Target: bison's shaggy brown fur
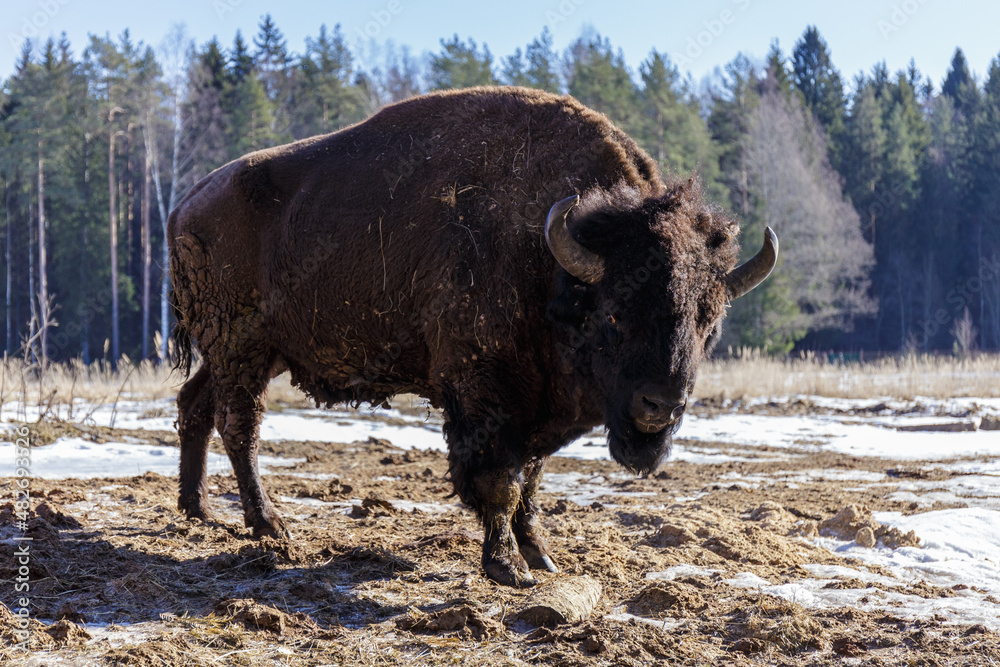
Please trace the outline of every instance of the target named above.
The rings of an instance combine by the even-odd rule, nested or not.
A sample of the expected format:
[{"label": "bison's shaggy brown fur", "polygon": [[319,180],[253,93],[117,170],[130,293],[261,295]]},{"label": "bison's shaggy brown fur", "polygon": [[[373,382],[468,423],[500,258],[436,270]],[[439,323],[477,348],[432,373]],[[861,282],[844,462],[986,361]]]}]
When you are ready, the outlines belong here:
[{"label": "bison's shaggy brown fur", "polygon": [[[654,162],[606,118],[568,97],[517,88],[482,88],[428,95],[387,107],[365,122],[338,132],[250,154],[215,171],[195,187],[170,217],[169,232],[178,346],[185,354],[193,341],[205,361],[179,395],[179,428],[182,452],[180,506],[190,516],[206,516],[205,453],[213,423],[221,435],[238,479],[247,524],[258,535],[287,532],[260,484],[256,466],[257,439],[267,382],[287,368],[294,382],[321,403],[381,401],[398,392],[416,392],[444,410],[455,491],[485,520],[484,565],[489,575],[506,584],[531,583],[527,565],[554,568],[537,528],[533,500],[544,458],[597,424],[608,423],[613,456],[635,470],[650,470],[666,452],[676,419],[667,428],[647,425],[665,417],[636,414],[666,391],[682,404],[706,345],[723,316],[727,297],[725,278],[737,259],[736,225],[704,202],[696,182],[663,180]],[[583,199],[568,219],[578,242],[604,259],[605,275],[596,285],[583,282],[559,266],[542,235],[552,203],[575,193]]]}]

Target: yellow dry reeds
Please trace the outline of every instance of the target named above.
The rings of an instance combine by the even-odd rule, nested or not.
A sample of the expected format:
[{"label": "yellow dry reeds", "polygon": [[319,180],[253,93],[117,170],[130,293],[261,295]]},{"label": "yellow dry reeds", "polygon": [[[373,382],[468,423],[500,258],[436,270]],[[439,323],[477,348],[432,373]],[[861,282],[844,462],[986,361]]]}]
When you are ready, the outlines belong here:
[{"label": "yellow dry reeds", "polygon": [[[924,355],[885,357],[870,361],[840,361],[809,354],[786,358],[769,357],[756,351],[743,350],[736,358],[709,360],[702,365],[695,391],[698,398],[732,399],[771,398],[801,395],[864,399],[893,398],[897,399],[971,397],[1000,398],[1000,354],[985,354],[964,358]],[[37,406],[39,414],[65,418],[74,415],[69,406],[109,404],[124,401],[174,398],[184,381],[183,374],[166,365],[146,361],[134,363],[124,356],[115,370],[107,362],[96,362],[86,365],[79,360],[49,365],[44,372],[18,358],[4,360],[0,366],[0,403],[5,414],[13,416],[26,406]],[[267,400],[270,406],[310,407],[313,403],[290,383],[288,373],[271,382]],[[400,408],[406,410],[414,397],[403,397]]]},{"label": "yellow dry reeds", "polygon": [[[185,380],[184,374],[168,364],[157,364],[151,361],[133,362],[127,357],[123,357],[115,369],[104,360],[85,365],[80,359],[64,363],[51,363],[42,371],[37,364],[29,364],[19,358],[9,358],[0,362],[0,403],[3,407],[4,415],[14,417],[26,406],[38,407],[38,414],[71,419],[75,411],[93,405],[113,404],[124,400],[150,400],[174,398]],[[305,407],[313,405],[303,393],[291,385],[288,373],[273,380],[269,388],[268,403],[287,406]]]},{"label": "yellow dry reeds", "polygon": [[702,365],[695,391],[697,397],[730,399],[771,398],[798,395],[867,399],[880,398],[913,399],[917,397],[937,398],[972,397],[993,398],[1000,397],[1000,354],[985,354],[964,358],[951,356],[915,355],[884,357],[868,361],[857,360],[842,361],[811,354],[785,358],[770,357],[755,351],[743,350],[736,358],[712,360]]}]

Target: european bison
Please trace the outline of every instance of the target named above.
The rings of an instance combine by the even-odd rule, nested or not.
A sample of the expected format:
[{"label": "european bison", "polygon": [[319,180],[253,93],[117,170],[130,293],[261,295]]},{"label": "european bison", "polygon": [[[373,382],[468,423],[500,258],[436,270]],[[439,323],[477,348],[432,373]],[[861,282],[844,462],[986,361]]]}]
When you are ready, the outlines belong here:
[{"label": "european bison", "polygon": [[647,474],[664,458],[683,414],[699,362],[715,340],[728,303],[762,282],[776,262],[777,240],[769,230],[758,255],[736,270],[738,225],[704,202],[696,181],[663,179],[654,161],[608,119],[569,97],[520,88],[480,88],[427,95],[386,107],[368,120],[335,133],[249,154],[215,171],[198,183],[169,218],[169,237],[177,345],[189,372],[193,341],[204,362],[179,392],[180,508],[190,517],[209,517],[205,454],[213,425],[221,435],[238,482],[246,523],[255,536],[288,534],[262,485],[257,466],[258,437],[268,380],[288,369],[295,384],[321,404],[381,402],[402,391],[419,394],[444,411],[451,479],[457,494],[477,512],[484,525],[483,566],[488,577],[507,586],[532,585],[529,567],[555,571],[534,504],[545,458],[598,424],[606,424],[611,455],[629,470]]}]

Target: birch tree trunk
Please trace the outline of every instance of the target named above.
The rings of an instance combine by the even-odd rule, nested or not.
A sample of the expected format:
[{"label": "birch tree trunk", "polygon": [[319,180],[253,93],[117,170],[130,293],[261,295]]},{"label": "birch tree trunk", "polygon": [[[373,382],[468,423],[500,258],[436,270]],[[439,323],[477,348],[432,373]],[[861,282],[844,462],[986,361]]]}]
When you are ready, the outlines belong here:
[{"label": "birch tree trunk", "polygon": [[6,271],[6,294],[5,298],[6,308],[6,342],[5,351],[10,353],[13,349],[13,329],[12,325],[13,293],[12,248],[12,229],[10,213],[10,202],[9,181],[5,181],[5,201],[6,223],[5,255]]},{"label": "birch tree trunk", "polygon": [[179,191],[180,167],[180,145],[182,137],[183,123],[181,112],[181,94],[179,85],[174,88],[173,140],[171,164],[171,178],[169,199],[164,198],[158,156],[154,142],[150,141],[152,164],[152,175],[156,190],[163,237],[161,261],[161,336],[159,354],[161,360],[167,360],[170,316],[169,306],[170,275],[168,238],[167,229],[169,213],[175,207]]},{"label": "birch tree trunk", "polygon": [[29,284],[28,299],[30,311],[30,318],[28,338],[29,344],[25,354],[30,357],[31,361],[37,361],[38,357],[36,345],[37,341],[36,333],[39,320],[38,316],[37,303],[35,297],[36,292],[34,243],[35,239],[34,223],[35,215],[35,203],[31,201],[29,192],[28,250],[29,260]]},{"label": "birch tree trunk", "polygon": [[[84,364],[89,365],[91,360],[90,347],[90,322],[93,316],[92,308],[85,308],[82,304],[79,312],[81,325],[80,340],[80,354]],[[91,174],[92,146],[90,138],[85,135],[83,145],[83,166],[84,170],[83,189],[83,205],[85,210],[90,210],[91,192]],[[84,223],[81,227],[79,262],[79,278],[81,287],[88,285],[88,250],[89,244],[88,225]]]},{"label": "birch tree trunk", "polygon": [[141,213],[141,237],[143,255],[142,259],[143,263],[142,271],[143,281],[142,304],[142,358],[145,359],[149,356],[150,314],[151,250],[150,225],[150,204],[151,168],[148,151],[149,139],[148,127],[144,127],[143,132],[147,147],[143,157],[144,176],[142,192]]},{"label": "birch tree trunk", "polygon": [[38,215],[38,259],[39,289],[38,294],[40,338],[39,343],[41,365],[43,372],[47,364],[47,330],[50,323],[49,302],[47,278],[46,225],[44,202],[44,164],[41,137],[38,141],[37,177]]},{"label": "birch tree trunk", "polygon": [[112,320],[111,359],[112,367],[116,368],[120,352],[119,325],[119,301],[118,288],[117,207],[116,200],[117,190],[115,181],[114,166],[115,131],[112,124],[114,113],[113,109],[109,116],[108,182],[109,186],[109,219],[111,278]]}]

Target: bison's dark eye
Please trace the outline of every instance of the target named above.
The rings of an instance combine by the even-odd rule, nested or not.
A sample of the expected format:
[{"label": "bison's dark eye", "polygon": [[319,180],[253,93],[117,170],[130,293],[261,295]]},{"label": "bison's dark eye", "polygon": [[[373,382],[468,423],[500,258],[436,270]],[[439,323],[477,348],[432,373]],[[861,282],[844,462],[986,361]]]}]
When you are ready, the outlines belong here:
[{"label": "bison's dark eye", "polygon": [[614,316],[612,314],[608,314],[606,319],[607,319],[608,324],[613,326],[616,324],[616,320]]}]

